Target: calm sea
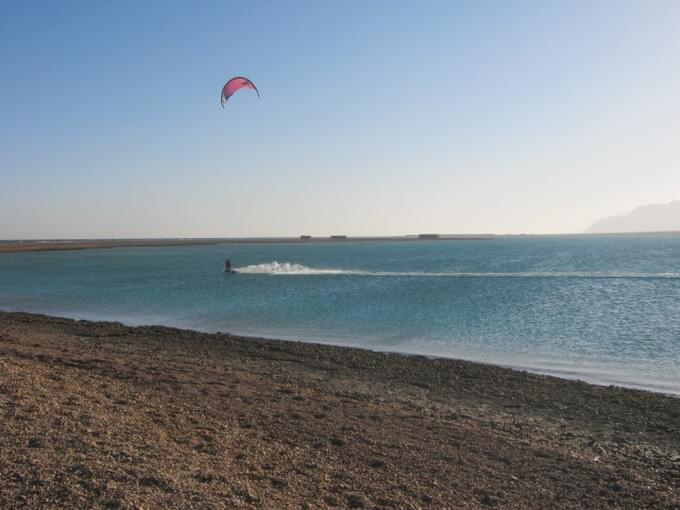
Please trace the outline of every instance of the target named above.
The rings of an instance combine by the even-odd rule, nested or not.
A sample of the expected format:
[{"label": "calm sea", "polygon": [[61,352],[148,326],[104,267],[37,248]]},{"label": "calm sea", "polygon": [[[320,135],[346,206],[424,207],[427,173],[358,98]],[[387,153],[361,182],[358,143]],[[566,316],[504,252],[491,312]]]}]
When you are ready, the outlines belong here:
[{"label": "calm sea", "polygon": [[[474,241],[359,242],[221,245],[9,254],[0,254],[0,309],[30,311],[78,318],[116,320],[129,324],[162,324],[196,329],[366,347],[372,349],[468,359],[516,367],[604,384],[615,384],[680,394],[680,236],[513,237]],[[223,261],[229,255],[241,274],[223,274]]]}]

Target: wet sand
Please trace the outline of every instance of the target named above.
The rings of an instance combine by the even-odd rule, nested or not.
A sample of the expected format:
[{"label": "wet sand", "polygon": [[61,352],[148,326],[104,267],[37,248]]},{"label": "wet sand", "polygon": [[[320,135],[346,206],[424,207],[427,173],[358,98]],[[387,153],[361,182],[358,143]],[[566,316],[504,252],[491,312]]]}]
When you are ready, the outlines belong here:
[{"label": "wet sand", "polygon": [[634,390],[602,387],[474,363],[377,353],[358,349],[208,334],[163,327],[138,327],[0,312],[0,508],[524,508],[680,508],[680,398]]}]

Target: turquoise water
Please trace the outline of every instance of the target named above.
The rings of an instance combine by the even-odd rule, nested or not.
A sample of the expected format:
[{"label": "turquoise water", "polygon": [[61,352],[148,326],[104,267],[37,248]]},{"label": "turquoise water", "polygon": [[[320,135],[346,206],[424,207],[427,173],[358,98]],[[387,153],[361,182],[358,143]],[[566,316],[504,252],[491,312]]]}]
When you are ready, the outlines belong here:
[{"label": "turquoise water", "polygon": [[[523,368],[605,384],[611,383],[680,394],[680,236],[583,237],[505,237],[481,241],[437,241],[244,244],[9,254],[0,254],[0,309],[30,311],[79,318],[117,320],[130,324],[161,324],[206,330],[359,346],[373,349],[469,359]],[[222,272],[224,257],[230,256],[241,274],[227,275]]]}]

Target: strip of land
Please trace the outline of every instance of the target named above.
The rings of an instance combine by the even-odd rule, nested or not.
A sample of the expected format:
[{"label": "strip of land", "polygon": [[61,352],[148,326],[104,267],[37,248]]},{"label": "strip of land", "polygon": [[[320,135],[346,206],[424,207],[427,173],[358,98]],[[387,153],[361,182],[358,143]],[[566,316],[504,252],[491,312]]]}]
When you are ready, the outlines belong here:
[{"label": "strip of land", "polygon": [[100,239],[98,240],[48,240],[4,241],[0,241],[0,253],[29,252],[54,251],[64,251],[94,249],[106,249],[136,247],[155,247],[170,246],[203,245],[220,244],[226,241],[223,239],[136,239],[106,240]]},{"label": "strip of land", "polygon": [[641,391],[603,387],[468,362],[378,353],[358,349],[201,333],[164,327],[136,327],[0,311],[0,508],[505,508],[680,508],[680,398]]},{"label": "strip of land", "polygon": [[494,235],[481,234],[479,235],[445,235],[397,236],[375,237],[354,237],[342,236],[314,237],[309,236],[264,238],[180,238],[158,239],[105,239],[83,240],[32,240],[0,241],[0,253],[55,251],[61,251],[95,249],[106,249],[140,247],[184,246],[226,244],[244,244],[263,243],[267,244],[282,243],[296,243],[325,242],[334,243],[352,241],[372,242],[381,241],[411,241],[434,240],[455,240],[460,241],[493,239]]},{"label": "strip of land", "polygon": [[459,234],[427,234],[396,236],[380,236],[362,237],[338,235],[324,236],[313,236],[303,235],[295,237],[203,238],[127,239],[42,240],[0,240],[0,253],[80,250],[91,249],[106,249],[140,247],[184,246],[201,245],[228,244],[252,244],[261,243],[265,244],[288,243],[336,243],[346,241],[376,242],[395,241],[464,241],[487,240],[512,237],[594,237],[598,236],[621,237],[631,236],[642,237],[667,236],[679,236],[680,232],[642,232],[599,234],[509,235],[479,234],[475,235]]}]

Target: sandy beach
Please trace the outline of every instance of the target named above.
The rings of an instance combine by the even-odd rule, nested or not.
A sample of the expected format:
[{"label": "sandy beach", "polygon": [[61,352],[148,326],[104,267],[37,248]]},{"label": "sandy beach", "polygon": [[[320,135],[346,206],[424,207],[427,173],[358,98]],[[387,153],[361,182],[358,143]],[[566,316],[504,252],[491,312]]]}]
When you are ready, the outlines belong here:
[{"label": "sandy beach", "polygon": [[0,508],[479,508],[680,508],[680,398],[640,391],[596,386],[473,363],[378,353],[356,349],[201,333],[163,327],[127,327],[117,323],[98,323],[18,313],[0,313]]}]

